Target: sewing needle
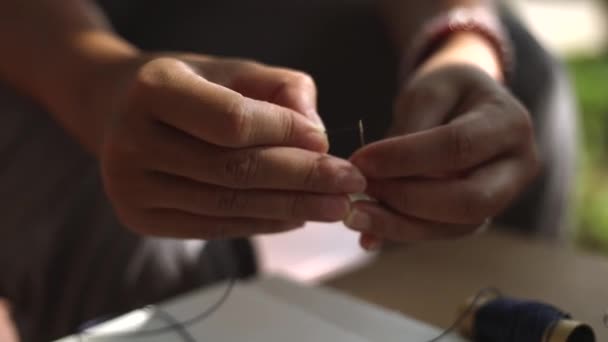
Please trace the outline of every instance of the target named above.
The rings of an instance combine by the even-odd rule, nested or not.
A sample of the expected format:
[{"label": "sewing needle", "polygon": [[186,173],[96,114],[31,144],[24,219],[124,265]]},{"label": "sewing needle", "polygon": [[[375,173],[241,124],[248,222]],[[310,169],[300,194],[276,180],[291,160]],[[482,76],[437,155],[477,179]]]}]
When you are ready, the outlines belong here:
[{"label": "sewing needle", "polygon": [[365,133],[364,128],[363,121],[361,118],[358,123],[359,128],[359,132],[360,142],[361,147],[364,147],[365,145]]}]

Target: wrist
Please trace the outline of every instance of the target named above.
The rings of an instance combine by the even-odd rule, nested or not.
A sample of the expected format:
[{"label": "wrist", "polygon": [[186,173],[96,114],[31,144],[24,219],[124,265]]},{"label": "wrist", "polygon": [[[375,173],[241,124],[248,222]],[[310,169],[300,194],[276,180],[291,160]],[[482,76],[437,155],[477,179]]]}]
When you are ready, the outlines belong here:
[{"label": "wrist", "polygon": [[[456,7],[428,21],[417,34],[409,47],[402,69],[402,79],[409,78],[424,64],[433,65],[463,63],[479,67],[496,79],[504,80],[508,78],[514,63],[511,42],[498,17],[491,8],[481,7]],[[498,68],[494,65],[498,61]]]},{"label": "wrist", "polygon": [[471,65],[476,67],[487,73],[489,76],[498,81],[503,82],[505,78],[505,75],[500,57],[493,45],[483,36],[474,32],[456,32],[449,36],[445,41],[428,59],[421,64],[415,72],[415,74],[424,74],[438,68],[451,65],[462,64]]},{"label": "wrist", "polygon": [[81,34],[73,39],[74,53],[77,67],[70,81],[71,82],[69,98],[78,106],[83,106],[88,109],[97,105],[101,100],[105,100],[116,95],[129,79],[142,57],[141,52],[120,38],[109,32],[91,32]]},{"label": "wrist", "polygon": [[117,107],[124,97],[129,83],[141,62],[141,53],[135,48],[110,32],[86,32],[74,36],[70,42],[71,49],[67,63],[62,69],[66,71],[59,89],[49,91],[43,100],[57,120],[90,152],[96,155],[103,138],[108,119],[114,114]]}]

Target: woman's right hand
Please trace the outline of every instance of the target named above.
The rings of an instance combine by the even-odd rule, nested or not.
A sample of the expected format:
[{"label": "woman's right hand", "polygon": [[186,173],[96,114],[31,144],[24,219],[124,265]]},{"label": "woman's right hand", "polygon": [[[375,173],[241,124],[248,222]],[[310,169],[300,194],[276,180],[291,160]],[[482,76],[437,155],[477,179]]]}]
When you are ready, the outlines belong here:
[{"label": "woman's right hand", "polygon": [[327,155],[328,142],[316,110],[316,88],[311,78],[303,73],[242,60],[187,56],[153,58],[137,67],[117,111],[105,129],[99,154],[105,188],[121,221],[135,232],[152,235],[182,238],[216,239],[279,232],[300,227],[304,221],[340,221],[346,217],[350,208],[346,194],[364,192],[366,185],[365,178],[350,162]]}]

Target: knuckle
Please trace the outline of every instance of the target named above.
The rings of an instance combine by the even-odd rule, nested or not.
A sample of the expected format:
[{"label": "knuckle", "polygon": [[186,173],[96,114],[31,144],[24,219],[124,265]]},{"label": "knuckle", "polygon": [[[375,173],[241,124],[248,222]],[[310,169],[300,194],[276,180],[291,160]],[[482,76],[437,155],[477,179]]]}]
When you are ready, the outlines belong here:
[{"label": "knuckle", "polygon": [[314,191],[318,190],[322,190],[323,186],[319,182],[320,179],[328,179],[323,176],[332,177],[331,171],[326,167],[329,157],[321,155],[322,156],[318,156],[311,161],[304,176],[303,185],[308,189]]},{"label": "knuckle", "polygon": [[467,130],[455,125],[451,125],[448,131],[448,147],[451,151],[450,155],[451,155],[450,162],[453,169],[458,169],[469,164],[473,161],[474,143],[472,136]]},{"label": "knuckle", "polygon": [[496,96],[492,102],[497,107],[511,118],[511,124],[509,127],[511,131],[510,137],[511,135],[517,144],[526,144],[535,139],[535,128],[529,110],[520,102],[505,90],[494,96]]},{"label": "knuckle", "polygon": [[141,66],[136,75],[134,81],[134,86],[133,90],[137,93],[142,92],[147,93],[151,91],[153,92],[161,89],[174,78],[172,70],[173,71],[177,68],[183,68],[186,64],[176,59],[167,57],[163,57],[150,60]]},{"label": "knuckle", "polygon": [[223,174],[226,176],[226,183],[239,188],[247,188],[251,187],[259,168],[260,159],[259,154],[255,151],[243,151],[245,152],[237,153],[228,159],[225,165]]},{"label": "knuckle", "polygon": [[278,69],[282,71],[278,74],[276,82],[277,82],[275,93],[275,97],[284,94],[286,91],[294,89],[315,89],[316,87],[313,77],[306,73],[289,69]]},{"label": "knuckle", "polygon": [[215,196],[216,200],[216,209],[221,213],[229,213],[240,212],[244,211],[247,207],[247,202],[246,200],[239,191],[230,189],[223,189],[217,191]]},{"label": "knuckle", "polygon": [[308,88],[314,88],[315,84],[314,80],[312,76],[306,73],[298,71],[293,71],[291,81],[292,84],[297,87]]},{"label": "knuckle", "polygon": [[279,122],[279,126],[282,133],[281,141],[284,143],[291,141],[295,134],[296,124],[293,116],[289,113],[285,113],[276,117]]},{"label": "knuckle", "polygon": [[250,113],[247,109],[247,100],[241,95],[237,95],[237,97],[228,104],[225,115],[226,117],[226,135],[231,142],[236,146],[241,146],[245,144],[249,141],[252,134],[253,122]]},{"label": "knuckle", "polygon": [[222,67],[231,71],[235,73],[247,73],[258,70],[265,67],[265,65],[259,62],[250,59],[238,57],[231,57],[227,58],[221,58],[216,61]]}]

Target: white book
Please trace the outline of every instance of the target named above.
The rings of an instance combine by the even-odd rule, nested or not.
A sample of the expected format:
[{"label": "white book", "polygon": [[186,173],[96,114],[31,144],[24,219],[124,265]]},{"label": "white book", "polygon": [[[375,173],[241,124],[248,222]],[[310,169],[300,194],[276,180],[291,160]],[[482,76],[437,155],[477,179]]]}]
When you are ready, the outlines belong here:
[{"label": "white book", "polygon": [[[425,342],[439,335],[441,331],[431,326],[334,291],[319,287],[307,287],[276,278],[267,278],[247,283],[237,283],[225,304],[205,320],[187,327],[188,333],[197,341],[224,342],[300,342],[321,341],[346,342]],[[84,335],[65,338],[56,342],[135,342],[139,341],[160,342],[183,342],[185,338],[173,330],[160,334],[140,336],[127,334],[165,327],[169,324],[152,310],[140,310],[96,327]],[[185,321],[203,312],[217,302],[224,292],[225,284],[179,297],[159,306],[176,320]],[[447,337],[441,342],[464,342],[460,337]]]}]

